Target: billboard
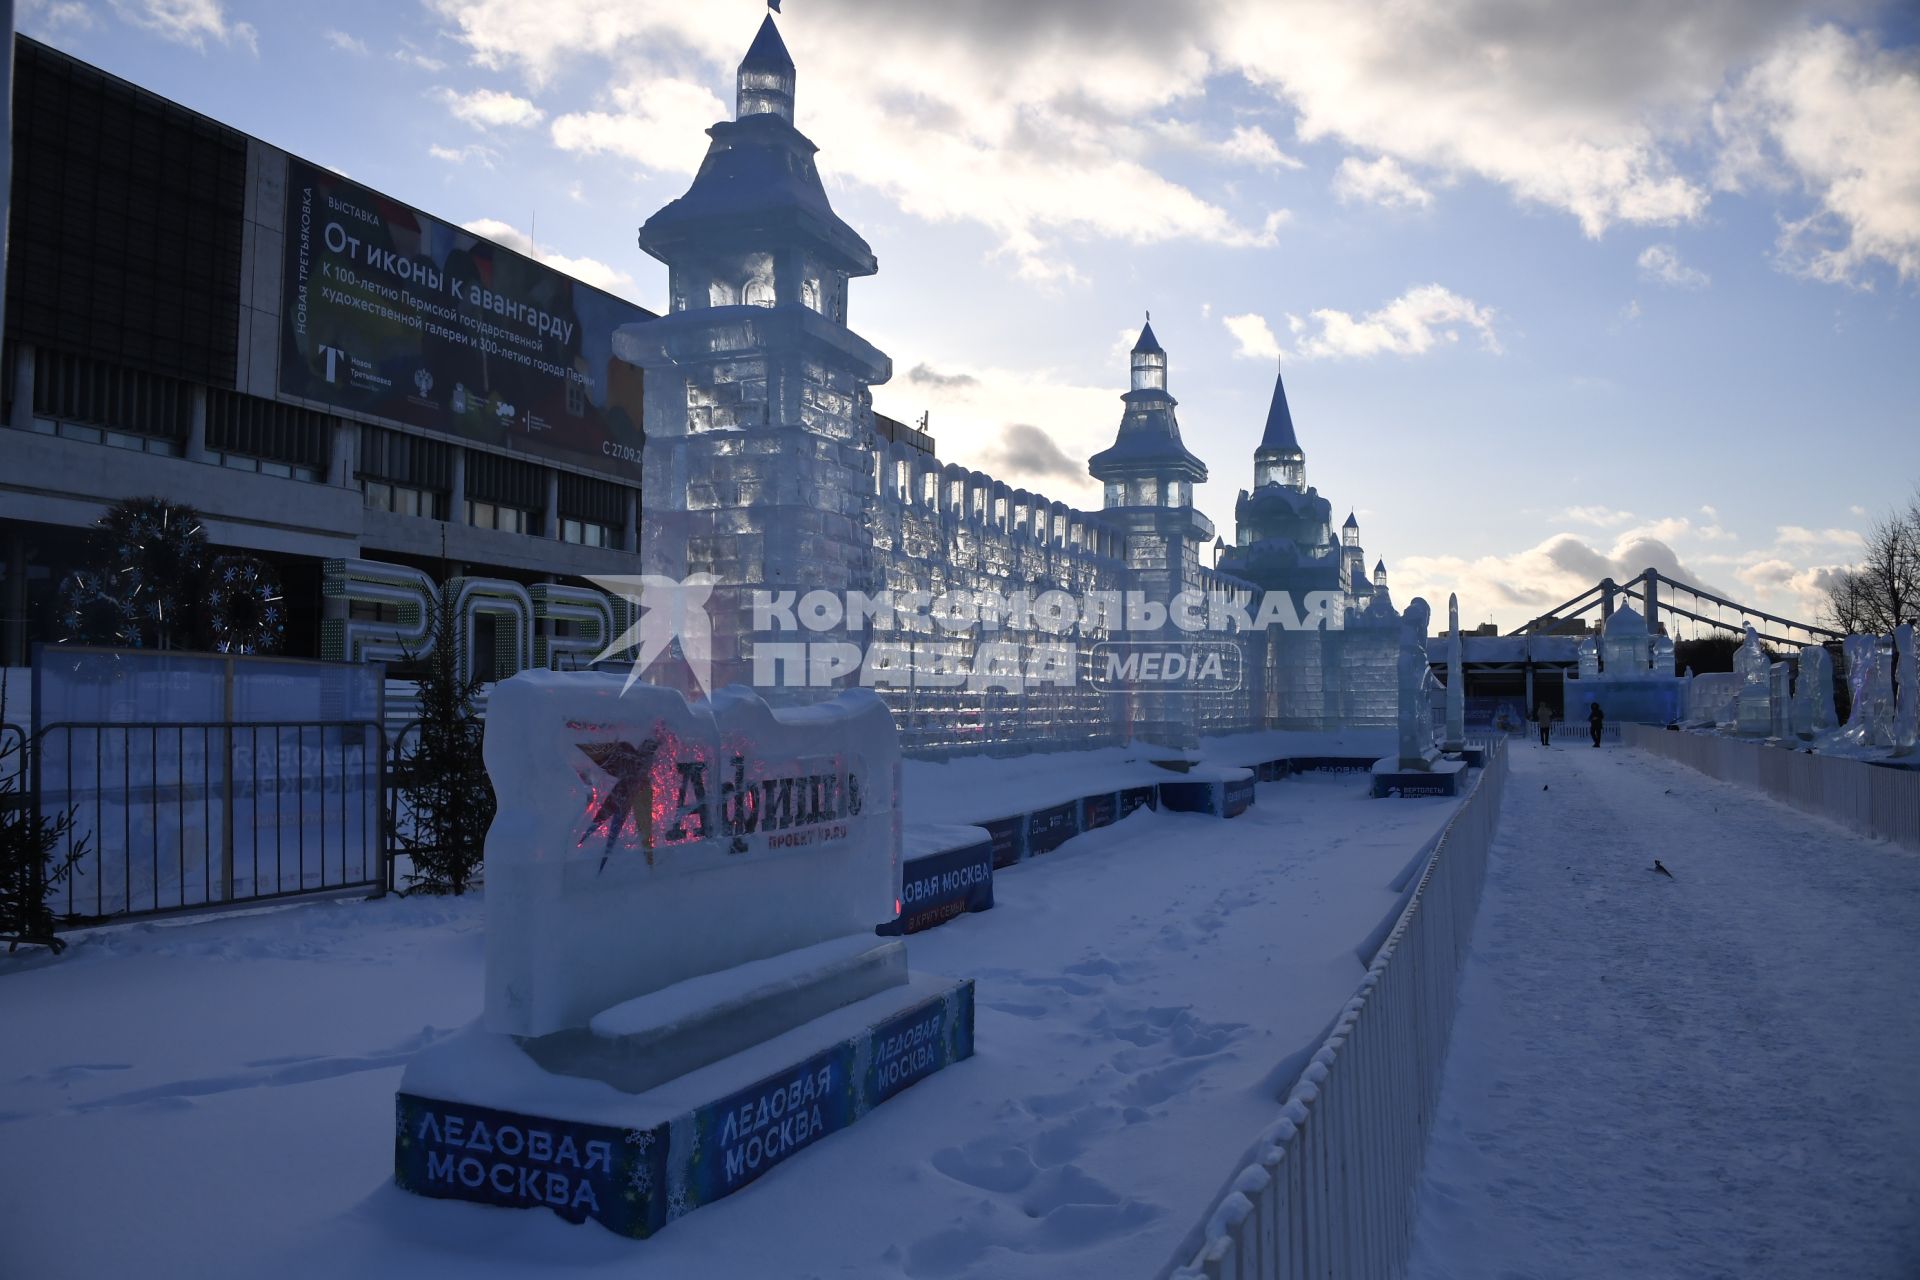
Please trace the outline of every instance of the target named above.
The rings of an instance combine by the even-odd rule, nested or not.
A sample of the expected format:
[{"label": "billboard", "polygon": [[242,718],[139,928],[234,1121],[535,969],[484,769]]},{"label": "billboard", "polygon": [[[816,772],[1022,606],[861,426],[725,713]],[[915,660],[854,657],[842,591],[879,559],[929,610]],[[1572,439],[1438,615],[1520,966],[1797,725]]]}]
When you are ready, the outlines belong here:
[{"label": "billboard", "polygon": [[642,374],[612,356],[611,338],[618,326],[651,318],[649,312],[332,173],[290,157],[279,378],[280,392],[510,450],[593,467],[614,478],[637,479],[641,468]]}]

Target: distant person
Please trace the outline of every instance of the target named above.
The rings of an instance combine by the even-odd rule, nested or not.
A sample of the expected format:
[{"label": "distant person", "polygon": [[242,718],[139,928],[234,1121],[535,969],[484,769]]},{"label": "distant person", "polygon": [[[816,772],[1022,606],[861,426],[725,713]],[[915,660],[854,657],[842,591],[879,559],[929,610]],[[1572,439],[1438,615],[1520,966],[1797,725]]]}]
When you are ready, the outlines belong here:
[{"label": "distant person", "polygon": [[1597,702],[1590,703],[1589,720],[1592,744],[1596,749],[1601,745],[1604,723],[1604,714]]},{"label": "distant person", "polygon": [[1538,705],[1536,712],[1536,719],[1540,740],[1540,746],[1550,746],[1550,728],[1553,716],[1550,706],[1543,700]]}]

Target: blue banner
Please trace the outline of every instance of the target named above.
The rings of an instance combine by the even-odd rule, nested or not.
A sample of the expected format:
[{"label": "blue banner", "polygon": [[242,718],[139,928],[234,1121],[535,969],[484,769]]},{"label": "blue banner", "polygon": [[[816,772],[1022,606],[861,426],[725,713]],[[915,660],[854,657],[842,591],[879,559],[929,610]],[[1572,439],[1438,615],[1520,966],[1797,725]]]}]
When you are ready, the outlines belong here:
[{"label": "blue banner", "polygon": [[908,860],[904,866],[902,881],[902,909],[899,919],[877,930],[883,934],[913,933],[936,926],[962,913],[992,909],[994,855],[991,841]]},{"label": "blue banner", "polygon": [[1016,864],[1022,855],[1022,839],[1026,824],[1025,814],[978,823],[989,833],[993,851],[993,865],[997,870]]},{"label": "blue banner", "polygon": [[403,1094],[397,1095],[396,1184],[417,1194],[510,1207],[547,1207],[576,1225],[591,1218],[621,1235],[644,1239],[665,1224],[667,1127],[640,1131],[519,1114]]},{"label": "blue banner", "polygon": [[1142,807],[1154,809],[1158,808],[1157,790],[1154,785],[1125,789],[1118,794],[1118,817],[1123,819]]},{"label": "blue banner", "polygon": [[1028,817],[1027,832],[1027,855],[1031,856],[1051,852],[1078,833],[1078,800],[1032,812]]},{"label": "blue banner", "polygon": [[1239,816],[1254,804],[1256,779],[1248,778],[1243,780],[1224,782],[1223,787],[1223,802],[1224,816],[1231,818]]},{"label": "blue banner", "polygon": [[1082,798],[1081,830],[1090,831],[1110,825],[1117,820],[1117,796],[1112,793],[1103,793]]},{"label": "blue banner", "polygon": [[787,1070],[693,1112],[692,1123],[694,1147],[685,1173],[688,1208],[710,1203],[740,1189],[823,1136],[846,1126],[856,1117],[852,1070],[854,1042],[843,1042]]},{"label": "blue banner", "polygon": [[968,982],[937,1001],[906,1012],[873,1028],[864,1082],[863,1110],[874,1108],[918,1081],[951,1064],[973,1056],[973,984]]}]

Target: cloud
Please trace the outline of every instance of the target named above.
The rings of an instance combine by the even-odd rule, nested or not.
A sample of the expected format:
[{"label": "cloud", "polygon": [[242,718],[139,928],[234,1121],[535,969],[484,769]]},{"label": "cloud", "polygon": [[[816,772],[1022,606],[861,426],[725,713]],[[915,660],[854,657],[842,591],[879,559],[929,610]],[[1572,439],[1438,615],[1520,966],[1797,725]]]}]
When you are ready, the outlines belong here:
[{"label": "cloud", "polygon": [[170,41],[204,50],[208,38],[226,45],[241,45],[257,55],[257,32],[250,23],[229,21],[222,0],[112,0],[112,8],[126,22]]},{"label": "cloud", "polygon": [[1734,599],[1737,595],[1718,586],[1663,540],[1630,531],[1607,546],[1595,546],[1573,533],[1559,533],[1517,552],[1473,557],[1421,555],[1403,556],[1392,565],[1395,597],[1403,602],[1415,595],[1442,601],[1451,590],[1460,593],[1464,613],[1494,616],[1505,630],[1516,627],[1579,594],[1607,577],[1625,585],[1650,566],[1673,578]]},{"label": "cloud", "polygon": [[616,86],[608,93],[605,110],[570,113],[554,120],[551,131],[553,143],[562,150],[587,155],[610,155],[630,160],[656,172],[691,174],[697,170],[709,144],[704,132],[709,124],[732,115],[728,107],[704,85],[689,80],[669,77],[649,77]]},{"label": "cloud", "polygon": [[1649,245],[1638,257],[1637,264],[1642,278],[1655,283],[1685,289],[1703,289],[1710,283],[1710,277],[1704,272],[1686,265],[1681,260],[1675,247],[1669,244]]},{"label": "cloud", "polygon": [[[1248,123],[1211,136],[1193,118],[1214,62],[1192,25],[1211,21],[1194,1],[1113,0],[1094,20],[1058,5],[909,6],[876,24],[871,7],[843,2],[821,4],[782,30],[800,68],[799,123],[821,146],[828,180],[865,186],[924,222],[981,225],[992,235],[992,254],[1024,279],[1055,286],[1083,278],[1068,246],[1092,238],[1141,245],[1183,240],[1250,249],[1274,244],[1287,216],[1271,202],[1177,181],[1152,163],[1170,143],[1244,166],[1285,169],[1292,161],[1264,128]],[[674,79],[701,86],[727,84],[751,31],[728,6],[634,2],[611,8],[591,0],[429,0],[481,66],[518,68],[536,86],[551,83],[583,58],[609,63],[600,78],[618,88],[587,111],[555,122],[555,141],[564,148],[632,155],[650,166],[684,172],[698,160],[662,165],[656,153],[674,146],[731,110],[705,108],[697,121],[674,121],[672,137],[654,135],[661,116],[645,98],[648,87]]]},{"label": "cloud", "polygon": [[480,218],[462,224],[464,229],[528,256],[556,270],[599,288],[618,293],[633,283],[631,275],[598,260],[584,257],[572,257],[538,249],[529,235],[508,223],[497,219]]},{"label": "cloud", "polygon": [[1632,512],[1621,510],[1613,510],[1603,505],[1568,507],[1565,512],[1566,518],[1582,523],[1605,527],[1613,527],[1629,523],[1635,518]]},{"label": "cloud", "polygon": [[[823,146],[825,168],[839,180],[872,189],[915,218],[984,227],[1018,274],[1053,283],[1076,278],[1071,246],[1089,238],[1136,245],[1184,241],[1251,248],[1275,244],[1271,193],[1237,176],[1170,174],[1156,163],[1169,143],[1260,171],[1289,168],[1293,160],[1266,127],[1246,122],[1222,140],[1207,108],[1216,84],[1290,120],[1299,141],[1335,143],[1372,158],[1344,166],[1352,198],[1384,197],[1418,206],[1434,182],[1472,176],[1500,186],[1521,202],[1567,215],[1590,237],[1614,227],[1696,223],[1716,189],[1802,187],[1815,203],[1795,210],[1782,235],[1782,261],[1822,279],[1853,279],[1865,262],[1884,259],[1907,275],[1919,269],[1913,55],[1882,52],[1872,35],[1807,25],[1804,0],[1617,0],[1289,0],[981,0],[980,4],[893,6],[882,23],[858,0],[817,0],[783,31],[799,65],[801,126]],[[734,7],[653,0],[427,0],[479,66],[519,71],[535,87],[578,76],[628,89],[672,79],[715,88],[728,84],[752,27]],[[608,100],[581,129],[602,135],[644,109]]]},{"label": "cloud", "polygon": [[422,53],[402,40],[400,47],[393,50],[390,54],[392,60],[435,74],[445,71],[446,63],[442,60]]},{"label": "cloud", "polygon": [[18,27],[31,34],[54,35],[90,30],[96,25],[95,16],[90,8],[80,0],[25,0],[19,7]]},{"label": "cloud", "polygon": [[1850,35],[1831,25],[1802,32],[1778,46],[1741,80],[1736,90],[1714,108],[1713,122],[1723,144],[1717,177],[1720,186],[1732,190],[1799,188],[1814,204],[1798,218],[1783,218],[1775,260],[1782,269],[1821,281],[1860,285],[1869,264],[1878,261],[1892,268],[1902,281],[1920,281],[1920,70],[1910,49],[1898,55],[1877,49],[1865,35]]},{"label": "cloud", "polygon": [[985,471],[1009,483],[1082,508],[1099,505],[1100,489],[1086,471],[1085,459],[1112,443],[1123,407],[1118,394],[1124,375],[1116,371],[1116,386],[1087,386],[1051,368],[1016,369],[983,365],[934,365],[904,354],[896,362],[910,370],[905,377],[874,389],[876,409],[902,421],[915,422],[923,411],[930,414],[929,430],[936,436],[942,461]]},{"label": "cloud", "polygon": [[1299,170],[1304,167],[1303,162],[1283,152],[1270,134],[1260,126],[1236,126],[1226,140],[1217,146],[1216,151],[1225,158],[1258,167]]},{"label": "cloud", "polygon": [[359,56],[366,56],[370,49],[364,41],[345,32],[329,28],[324,34],[325,41],[336,49]]},{"label": "cloud", "polygon": [[1864,546],[1864,537],[1855,530],[1831,527],[1817,530],[1795,525],[1782,525],[1776,527],[1775,535],[1777,544],[1781,546],[1808,547],[1823,545],[1854,547]]},{"label": "cloud", "polygon": [[508,92],[482,88],[465,93],[442,88],[438,95],[456,118],[476,128],[485,129],[500,127],[527,127],[543,119],[545,113],[531,101]]},{"label": "cloud", "polygon": [[1494,311],[1436,284],[1417,286],[1379,308],[1357,318],[1347,312],[1331,309],[1314,310],[1308,319],[1288,316],[1299,358],[1366,358],[1381,354],[1424,355],[1437,344],[1455,343],[1463,331],[1477,333],[1482,349],[1498,355],[1502,349],[1494,329]]},{"label": "cloud", "polygon": [[1372,203],[1391,208],[1424,208],[1433,204],[1433,194],[1423,187],[1391,156],[1381,156],[1371,162],[1364,162],[1350,155],[1342,160],[1333,180],[1333,192],[1344,203]]},{"label": "cloud", "polygon": [[1271,361],[1280,355],[1280,347],[1277,339],[1265,318],[1253,312],[1223,317],[1223,323],[1236,342],[1235,357],[1266,360]]},{"label": "cloud", "polygon": [[975,385],[978,380],[972,375],[963,373],[949,374],[939,373],[924,362],[916,365],[905,375],[908,381],[916,385],[941,389],[951,389]]},{"label": "cloud", "polygon": [[1012,422],[1003,429],[992,470],[997,474],[1013,475],[1040,482],[1051,479],[1076,484],[1087,474],[1085,460],[1073,458],[1063,451],[1043,429],[1029,424]]},{"label": "cloud", "polygon": [[473,144],[457,147],[449,147],[436,143],[429,146],[429,155],[447,163],[457,164],[476,163],[488,169],[494,169],[500,154],[493,149],[479,144]]}]

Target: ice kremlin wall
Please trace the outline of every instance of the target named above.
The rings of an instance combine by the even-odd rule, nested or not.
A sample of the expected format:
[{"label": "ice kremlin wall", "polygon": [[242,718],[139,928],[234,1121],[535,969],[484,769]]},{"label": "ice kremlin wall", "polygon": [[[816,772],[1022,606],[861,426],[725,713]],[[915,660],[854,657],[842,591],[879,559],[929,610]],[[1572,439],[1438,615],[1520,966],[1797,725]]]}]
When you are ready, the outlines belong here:
[{"label": "ice kremlin wall", "polygon": [[[814,701],[851,676],[835,653],[885,651],[892,678],[872,681],[893,708],[910,752],[1087,745],[1141,738],[1178,745],[1198,735],[1250,728],[1392,723],[1394,629],[1383,586],[1359,571],[1357,525],[1345,546],[1331,534],[1327,503],[1310,490],[1265,493],[1304,479],[1281,386],[1275,400],[1297,467],[1265,476],[1254,497],[1298,510],[1286,529],[1242,527],[1236,574],[1205,566],[1218,553],[1212,524],[1191,502],[1207,468],[1181,445],[1165,357],[1148,324],[1137,345],[1118,438],[1089,467],[1107,485],[1104,510],[1087,514],[884,439],[876,432],[869,388],[891,376],[890,360],[848,327],[849,281],[878,270],[872,248],[832,211],[814,162],[815,146],[793,126],[796,70],[769,18],[739,68],[735,119],[711,126],[709,153],[688,191],[646,220],[638,241],[670,270],[668,314],[618,331],[614,351],[646,371],[643,560],[647,574],[710,580],[712,683],[753,682],[773,701]],[[1234,679],[1171,683],[1101,680],[1102,643],[1128,642],[1114,614],[1085,608],[1088,597],[1133,593],[1164,606],[1190,590],[1252,606],[1269,587],[1320,607],[1314,629],[1238,628],[1216,607],[1205,631],[1157,633],[1191,646],[1230,646],[1238,660]],[[993,603],[1023,591],[1029,599],[1060,591],[1076,602],[1073,617],[1009,614]],[[928,618],[922,606],[883,615],[845,606],[850,595],[941,601],[948,613]],[[815,604],[804,633],[755,617],[754,600]],[[1073,679],[1032,680],[1035,663],[1065,648]],[[796,672],[802,642],[812,679]]]}]

